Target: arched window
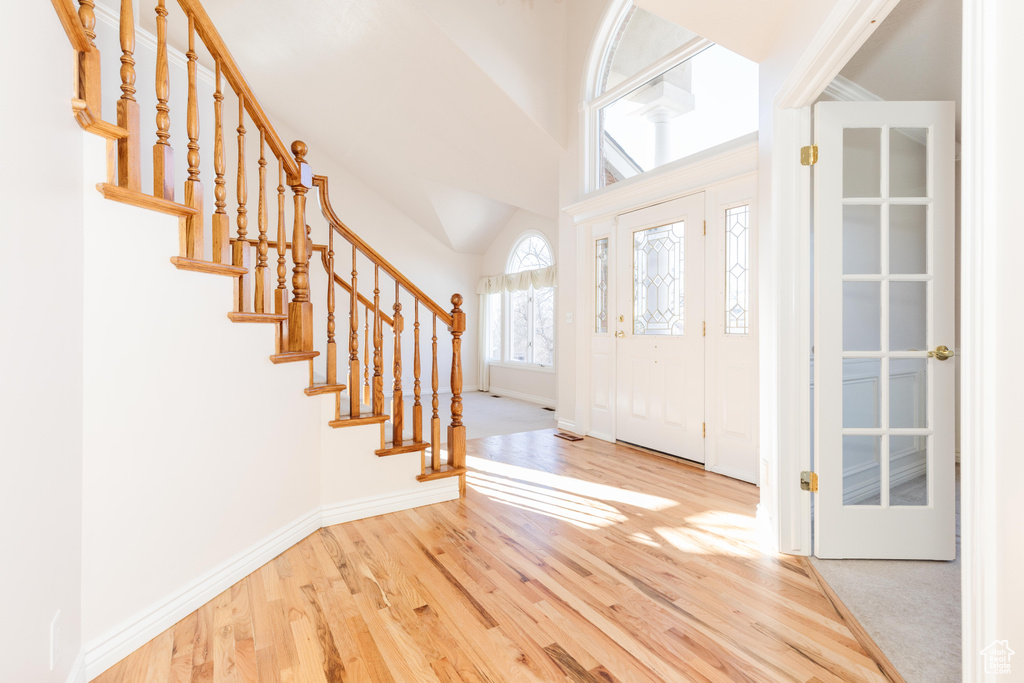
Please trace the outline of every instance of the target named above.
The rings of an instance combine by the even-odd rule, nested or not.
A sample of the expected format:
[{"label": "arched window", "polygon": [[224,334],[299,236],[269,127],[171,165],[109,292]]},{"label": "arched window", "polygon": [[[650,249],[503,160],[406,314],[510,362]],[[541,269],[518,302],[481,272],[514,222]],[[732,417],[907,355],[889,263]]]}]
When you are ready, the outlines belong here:
[{"label": "arched window", "polygon": [[587,164],[587,190],[596,190],[758,131],[758,69],[757,64],[628,2],[620,10],[597,54],[592,56],[585,112],[588,135]]},{"label": "arched window", "polygon": [[[528,289],[508,292],[509,330],[509,361],[552,365],[554,348],[554,287],[535,288],[531,285]],[[546,241],[540,235],[528,235],[517,242],[510,255],[507,270],[509,274],[545,268],[554,264],[550,249]]]},{"label": "arched window", "polygon": [[489,362],[519,363],[552,366],[554,359],[554,260],[549,243],[538,233],[529,233],[518,240],[510,251],[504,275],[485,278],[490,284],[486,287],[487,325],[487,357]]},{"label": "arched window", "polygon": [[510,274],[547,267],[553,265],[553,261],[549,247],[546,241],[539,235],[528,235],[517,242],[510,254],[506,272]]}]

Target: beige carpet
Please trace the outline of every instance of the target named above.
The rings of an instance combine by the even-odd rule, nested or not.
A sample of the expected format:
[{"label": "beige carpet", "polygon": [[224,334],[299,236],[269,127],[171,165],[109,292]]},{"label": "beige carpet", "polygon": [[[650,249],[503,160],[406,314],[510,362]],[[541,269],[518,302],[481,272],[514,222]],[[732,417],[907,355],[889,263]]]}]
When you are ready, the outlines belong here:
[{"label": "beige carpet", "polygon": [[[822,560],[811,558],[818,570],[889,658],[908,683],[956,683],[961,681],[961,587],[960,542],[960,479],[958,465],[956,494],[957,558],[950,562],[853,560]],[[906,493],[912,495],[920,482],[908,482]]]},{"label": "beige carpet", "polygon": [[[556,428],[555,413],[535,404],[506,397],[494,398],[490,393],[473,391],[463,394],[463,422],[466,427],[468,439]],[[442,442],[446,441],[446,428],[450,421],[451,394],[439,394],[439,414],[442,425]],[[413,400],[412,391],[404,395],[405,432],[407,438],[411,437]],[[421,398],[425,433],[429,439],[429,422],[432,410],[430,393],[424,393]],[[390,406],[391,396],[385,395],[386,404]],[[388,420],[386,427],[390,436],[391,424]]]}]

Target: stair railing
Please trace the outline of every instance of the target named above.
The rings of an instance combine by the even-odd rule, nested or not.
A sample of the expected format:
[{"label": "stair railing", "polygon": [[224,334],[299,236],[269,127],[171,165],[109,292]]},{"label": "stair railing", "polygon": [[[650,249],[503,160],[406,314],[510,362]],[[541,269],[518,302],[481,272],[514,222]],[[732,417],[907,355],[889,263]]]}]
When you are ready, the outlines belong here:
[{"label": "stair railing", "polygon": [[[156,42],[156,139],[152,147],[153,194],[142,191],[142,146],[139,105],[136,100],[135,23],[133,0],[119,0],[120,91],[114,124],[101,120],[101,56],[96,43],[95,0],[51,0],[75,53],[77,70],[72,112],[83,129],[107,139],[107,179],[97,187],[106,198],[179,216],[179,255],[171,260],[179,268],[231,276],[235,281],[233,321],[277,323],[275,362],[316,357],[309,271],[311,254],[319,252],[328,277],[327,308],[327,385],[338,385],[335,285],[341,285],[349,299],[347,378],[350,418],[360,418],[364,400],[376,418],[384,418],[384,324],[393,332],[392,433],[390,452],[421,451],[421,480],[451,475],[465,467],[465,427],[462,422],[461,337],[467,327],[461,294],[451,296],[452,310],[446,311],[342,222],[330,204],[327,177],[313,175],[306,161],[307,145],[299,140],[286,147],[199,0],[176,0],[187,19],[186,177],[181,203],[175,200],[174,155],[170,131],[171,115],[166,0],[155,0]],[[200,163],[197,35],[213,59],[216,76],[213,99],[214,137],[214,208],[207,231]],[[451,330],[451,420],[447,430],[448,463],[442,467],[438,386],[437,321]],[[231,218],[228,214],[225,145],[224,81],[238,99],[235,234],[231,236]],[[402,313],[401,293],[413,298],[413,375],[412,443],[405,446],[402,365],[402,336],[408,312]],[[420,308],[431,314],[431,389],[430,442],[423,442],[421,382]],[[256,239],[249,238],[249,182],[246,165],[249,124],[259,139]],[[315,245],[310,237],[306,211],[307,193],[316,186],[329,227],[328,245]],[[266,190],[270,161],[277,161],[276,239],[270,240],[270,203]],[[373,301],[360,293],[357,264],[360,253],[374,266]],[[394,280],[396,297],[390,317],[381,305],[380,271]],[[342,277],[336,270],[336,257],[347,263],[349,254],[335,254],[335,233],[351,245],[351,278]],[[285,217],[286,187],[291,189],[293,206],[290,242]],[[362,359],[359,353],[360,307],[364,312]],[[429,472],[424,449],[428,444],[432,450]],[[206,240],[210,239],[210,261],[204,260]],[[276,264],[270,264],[270,250],[276,250]],[[460,491],[465,491],[465,475],[460,475]],[[292,265],[289,288],[287,254]],[[370,339],[372,322],[372,376]]]},{"label": "stair railing", "polygon": [[[313,176],[313,184],[317,189],[322,213],[330,228],[330,242],[333,246],[335,232],[351,246],[351,284],[334,271],[333,259],[325,258],[331,290],[335,282],[342,283],[349,295],[349,336],[348,387],[359,387],[359,308],[364,307],[373,324],[373,379],[369,404],[374,415],[384,413],[383,323],[387,322],[393,333],[392,432],[391,449],[404,448],[404,401],[402,359],[402,335],[409,313],[404,312],[401,301],[403,291],[413,302],[412,321],[413,371],[412,442],[408,448],[424,451],[424,444],[431,447],[431,472],[441,472],[441,418],[439,414],[439,366],[437,348],[437,322],[446,326],[451,333],[452,355],[450,372],[451,420],[447,429],[448,467],[455,468],[465,467],[465,427],[462,421],[462,389],[461,338],[466,329],[466,319],[461,307],[464,299],[458,293],[451,297],[452,310],[448,311],[438,304],[342,221],[332,207],[327,176]],[[421,370],[421,308],[431,315],[431,396],[430,441],[424,442]],[[372,303],[358,295],[358,254],[369,260],[374,269],[374,297]],[[388,320],[380,304],[380,271],[393,279],[395,290],[392,319]],[[332,331],[328,331],[328,382],[337,381],[329,372],[338,365],[330,359],[336,353]],[[358,418],[361,410],[361,398],[358,392],[350,391],[349,415]],[[425,454],[421,461],[421,477],[428,478]],[[329,304],[329,315],[333,315],[333,304]],[[327,300],[333,302],[333,294]]]}]

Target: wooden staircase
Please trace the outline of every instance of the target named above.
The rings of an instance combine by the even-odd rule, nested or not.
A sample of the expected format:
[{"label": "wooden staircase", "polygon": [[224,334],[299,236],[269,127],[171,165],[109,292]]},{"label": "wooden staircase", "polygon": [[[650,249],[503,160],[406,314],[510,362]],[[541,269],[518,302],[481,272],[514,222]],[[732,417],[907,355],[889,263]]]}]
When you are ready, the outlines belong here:
[{"label": "wooden staircase", "polygon": [[[186,141],[188,172],[181,202],[176,200],[170,117],[167,2],[156,0],[156,138],[152,148],[153,194],[143,192],[141,178],[143,157],[134,54],[136,27],[132,0],[120,0],[119,30],[121,95],[117,102],[117,123],[101,120],[101,59],[96,43],[95,0],[51,0],[74,50],[77,76],[71,112],[83,129],[107,141],[107,175],[96,188],[107,199],[179,218],[179,253],[169,259],[177,269],[231,277],[235,284],[230,320],[237,323],[274,325],[276,333],[271,363],[307,362],[310,370],[306,396],[335,396],[333,429],[380,424],[381,436],[377,456],[420,453],[419,482],[459,476],[460,492],[465,493],[465,427],[462,422],[461,337],[467,327],[461,294],[451,296],[452,310],[442,308],[340,220],[331,205],[327,177],[314,175],[305,160],[308,145],[297,140],[287,149],[198,0],[176,0],[188,21]],[[215,129],[213,212],[206,213],[200,167],[197,35],[213,59],[216,75],[212,106]],[[238,99],[235,235],[228,214],[222,85],[226,82]],[[316,253],[326,274],[326,380],[314,382],[314,362],[321,354],[314,349],[314,309],[309,272]],[[438,322],[451,332],[451,421],[447,428],[447,462],[442,462],[441,418],[439,408]],[[421,311],[430,317],[431,391],[429,434],[424,433],[421,376]],[[413,382],[411,436],[406,434],[402,355],[403,334],[408,317],[412,317]],[[249,238],[247,123],[258,135],[256,238]],[[341,371],[348,381],[339,383],[335,286],[340,286],[348,299],[348,356]],[[315,189],[328,229],[327,244],[314,244],[306,212],[307,194]],[[277,160],[276,239],[269,239],[268,161]],[[384,403],[385,330],[390,330],[393,353],[390,406]],[[367,265],[373,269],[373,294],[360,292],[359,270]],[[335,237],[346,245],[343,274],[336,271]],[[395,288],[389,316],[381,301],[382,285]],[[286,223],[287,189],[291,189],[292,219],[290,241]],[[276,253],[276,264],[270,264],[271,251]],[[203,258],[209,243],[211,260]],[[403,300],[412,307],[403,313]]]}]

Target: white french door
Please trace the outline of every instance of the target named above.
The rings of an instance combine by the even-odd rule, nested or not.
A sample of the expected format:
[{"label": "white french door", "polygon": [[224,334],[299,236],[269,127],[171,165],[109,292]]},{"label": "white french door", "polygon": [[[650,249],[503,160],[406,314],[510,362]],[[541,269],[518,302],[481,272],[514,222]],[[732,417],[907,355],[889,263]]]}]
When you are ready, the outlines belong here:
[{"label": "white french door", "polygon": [[701,463],[705,462],[704,443],[705,400],[704,295],[704,192],[620,215],[616,230],[616,318],[609,327],[615,331],[616,385],[615,435],[618,440],[636,444]]},{"label": "white french door", "polygon": [[815,554],[822,558],[949,559],[955,558],[955,446],[954,442],[955,360],[950,358],[954,340],[955,193],[954,104],[949,102],[827,102],[815,106],[815,136],[820,158],[815,168],[815,456],[819,487],[815,500]]}]

